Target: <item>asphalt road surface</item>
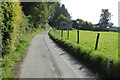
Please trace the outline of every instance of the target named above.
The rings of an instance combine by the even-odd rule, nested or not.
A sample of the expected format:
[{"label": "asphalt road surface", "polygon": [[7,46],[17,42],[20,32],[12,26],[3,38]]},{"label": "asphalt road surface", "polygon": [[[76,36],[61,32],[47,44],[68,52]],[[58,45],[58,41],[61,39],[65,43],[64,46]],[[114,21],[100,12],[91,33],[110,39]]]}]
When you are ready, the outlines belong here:
[{"label": "asphalt road surface", "polygon": [[20,78],[93,78],[90,80],[93,80],[97,78],[98,78],[93,72],[86,68],[86,67],[76,60],[65,51],[58,46],[49,38],[48,33],[49,32],[43,32],[41,33],[40,33],[33,38],[30,45],[28,49],[27,55],[24,59],[22,64],[21,65],[20,74]]}]

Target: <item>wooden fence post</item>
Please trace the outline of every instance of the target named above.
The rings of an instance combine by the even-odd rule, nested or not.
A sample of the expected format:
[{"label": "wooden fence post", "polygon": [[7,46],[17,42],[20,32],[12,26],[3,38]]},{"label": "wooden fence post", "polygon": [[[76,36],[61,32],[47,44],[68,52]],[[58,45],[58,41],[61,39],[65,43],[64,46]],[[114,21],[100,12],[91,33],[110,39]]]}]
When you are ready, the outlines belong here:
[{"label": "wooden fence post", "polygon": [[97,51],[99,39],[100,33],[97,34],[97,35],[95,47],[95,51],[96,49]]},{"label": "wooden fence post", "polygon": [[63,30],[61,30],[61,37],[63,37]]},{"label": "wooden fence post", "polygon": [[67,38],[68,40],[69,38],[69,31],[68,29]]},{"label": "wooden fence post", "polygon": [[59,36],[60,34],[60,28],[59,30]]},{"label": "wooden fence post", "polygon": [[77,45],[79,42],[79,30],[77,30]]}]

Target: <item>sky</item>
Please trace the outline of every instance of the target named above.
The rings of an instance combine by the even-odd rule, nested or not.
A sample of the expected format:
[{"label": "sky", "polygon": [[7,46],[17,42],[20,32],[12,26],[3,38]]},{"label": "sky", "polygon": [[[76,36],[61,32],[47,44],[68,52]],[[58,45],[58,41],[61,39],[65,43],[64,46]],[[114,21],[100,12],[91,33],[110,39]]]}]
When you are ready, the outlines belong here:
[{"label": "sky", "polygon": [[64,4],[66,8],[70,14],[72,18],[72,19],[76,19],[78,18],[82,19],[86,21],[92,22],[93,24],[97,24],[99,22],[101,11],[101,9],[109,9],[109,11],[113,16],[111,18],[111,22],[115,23],[114,24],[114,26],[118,26],[118,3],[120,0],[60,0],[61,4]]}]

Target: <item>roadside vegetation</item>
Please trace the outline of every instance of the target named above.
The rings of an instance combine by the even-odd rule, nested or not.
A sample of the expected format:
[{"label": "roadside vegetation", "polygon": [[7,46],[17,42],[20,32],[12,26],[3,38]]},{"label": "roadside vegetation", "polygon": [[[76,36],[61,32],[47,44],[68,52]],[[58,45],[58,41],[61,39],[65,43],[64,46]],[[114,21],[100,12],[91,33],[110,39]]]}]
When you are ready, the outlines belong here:
[{"label": "roadside vegetation", "polygon": [[24,34],[22,40],[23,38],[23,41],[19,42],[17,46],[17,49],[15,51],[5,55],[3,59],[2,60],[2,69],[3,73],[2,71],[2,77],[5,78],[12,78],[16,75],[13,74],[13,71],[17,63],[22,59],[22,55],[25,54],[26,51],[29,45],[32,38],[37,34],[42,31],[39,27],[38,29],[37,29],[33,31],[32,29],[27,32]]},{"label": "roadside vegetation", "polygon": [[[42,31],[50,29],[49,28],[48,19],[52,16],[55,10],[54,11],[55,4],[58,4],[58,2],[48,3],[50,2],[21,2],[18,0],[16,1],[18,2],[0,2],[0,7],[2,11],[0,11],[0,30],[2,25],[1,35],[0,38],[2,42],[2,60],[0,60],[0,67],[2,67],[2,69],[0,69],[0,78],[14,78],[15,76],[13,71],[18,62],[22,59],[22,57],[25,53],[26,50],[27,52],[27,47],[28,47],[32,38],[38,33]],[[2,65],[1,63],[2,61]]]},{"label": "roadside vegetation", "polygon": [[[105,76],[116,77],[118,77],[118,63],[119,65],[118,60],[118,33],[116,32],[100,32],[88,31],[80,30],[80,42],[81,43],[77,44],[77,32],[78,31],[74,30],[69,31],[69,39],[67,38],[68,32],[67,30],[63,30],[63,37],[61,37],[61,30],[54,30],[49,33],[49,34],[52,39],[60,45],[66,50],[72,54],[74,56],[84,63],[84,64],[93,69],[93,71],[99,72],[101,74]],[[100,37],[99,41],[98,48],[99,49],[95,50],[95,45],[96,41],[97,33],[100,33]]]},{"label": "roadside vegetation", "polygon": [[[0,58],[0,67],[2,67],[2,69],[0,69],[0,78],[14,78],[14,74],[13,72],[14,68],[16,65],[20,60],[21,59],[30,43],[31,40],[35,35],[43,30],[47,30],[50,28],[49,25],[53,28],[58,29],[66,29],[70,28],[69,33],[70,35],[68,40],[67,35],[68,32],[64,30],[63,33],[63,37],[61,37],[61,31],[59,30],[54,30],[49,33],[51,38],[65,49],[69,51],[72,55],[79,59],[88,66],[92,68],[94,68],[94,70],[106,75],[115,77],[119,75],[118,68],[118,44],[118,32],[120,28],[113,27],[113,23],[111,21],[110,23],[111,14],[108,9],[102,9],[102,12],[100,16],[100,20],[98,24],[92,24],[91,22],[85,21],[81,19],[72,20],[70,15],[65,7],[65,5],[61,5],[59,1],[57,2],[18,2],[21,0],[17,0],[17,2],[0,2],[0,11],[0,30],[1,28],[0,42],[2,41],[2,61]],[[94,50],[97,32],[92,32],[94,31],[117,31],[115,32],[99,32],[100,34],[100,38],[97,50]],[[80,42],[78,45],[76,42],[76,30],[71,30],[73,29],[77,29],[77,30],[81,29],[80,32]],[[83,31],[85,30],[94,30],[92,31]],[[1,25],[2,26],[2,30],[1,27]]]},{"label": "roadside vegetation", "polygon": [[0,80],[1,80],[2,76],[2,60],[0,58]]},{"label": "roadside vegetation", "polygon": [[[97,72],[105,77],[118,77],[120,73],[119,73],[118,69],[120,64],[118,60],[118,34],[120,30],[120,27],[115,27],[113,23],[111,21],[112,15],[109,11],[109,9],[103,9],[101,10],[100,19],[98,23],[94,24],[90,22],[80,19],[72,20],[70,15],[66,8],[65,9],[65,5],[57,5],[56,11],[54,15],[49,21],[50,27],[51,25],[53,29],[49,34],[52,39],[60,45],[66,50],[72,54],[76,58],[77,58],[86,65],[92,69],[93,69],[93,71]],[[98,35],[99,39],[97,37]]]},{"label": "roadside vegetation", "polygon": [[[2,36],[0,31],[0,80],[2,76]],[[1,30],[0,30],[1,31]]]},{"label": "roadside vegetation", "polygon": [[2,76],[2,40],[1,31],[0,34],[0,51],[1,49],[0,54],[0,80]]},{"label": "roadside vegetation", "polygon": [[[102,56],[113,59],[116,63],[118,60],[118,33],[116,32],[100,32],[88,31],[80,30],[79,36],[80,36],[79,44],[78,45],[86,49],[93,51],[95,51],[95,45],[96,41],[97,33],[100,33],[99,41],[98,45],[98,49],[96,51]],[[68,40],[75,44],[76,42],[77,44],[77,31],[75,30],[71,30],[69,33],[69,39],[67,39],[67,30],[64,30],[63,33],[63,37],[62,37],[63,39]],[[56,31],[59,37],[60,37],[61,33],[60,35],[58,31]]]}]

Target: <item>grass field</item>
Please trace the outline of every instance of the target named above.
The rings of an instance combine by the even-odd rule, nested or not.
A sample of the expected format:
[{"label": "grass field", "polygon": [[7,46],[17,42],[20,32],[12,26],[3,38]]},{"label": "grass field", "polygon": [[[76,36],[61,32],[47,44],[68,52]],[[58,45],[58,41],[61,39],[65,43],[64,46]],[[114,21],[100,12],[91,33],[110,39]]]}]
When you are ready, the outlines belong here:
[{"label": "grass field", "polygon": [[[67,39],[67,32],[65,29],[63,32],[63,37],[61,37],[61,31],[59,30],[54,30],[56,31],[51,31],[50,33],[54,38],[59,40],[65,42],[66,45],[66,42],[68,46],[72,45],[73,47],[69,49],[69,50],[73,48],[74,48],[73,52],[77,52],[75,51],[74,50],[78,50],[78,48],[80,49],[77,53],[81,54],[84,53],[83,56],[84,54],[86,55],[87,53],[87,57],[84,59],[88,59],[89,62],[89,60],[92,61],[95,66],[97,66],[97,63],[96,64],[97,60],[99,64],[98,65],[99,66],[101,67],[101,65],[103,69],[105,66],[107,70],[108,62],[111,61],[113,62],[111,67],[114,71],[112,72],[116,74],[115,70],[114,69],[118,70],[118,66],[117,68],[118,62],[118,33],[116,32],[103,32],[87,31],[82,30],[78,31],[80,32],[80,41],[79,39],[80,43],[78,45],[77,42],[77,31],[75,30],[70,30],[69,33],[69,39]],[[99,49],[95,50],[95,45],[96,41],[97,33],[100,33],[98,48]],[[93,64],[91,62],[89,63]]]},{"label": "grass field", "polygon": [[[86,49],[97,52],[97,54],[99,54],[105,57],[110,58],[116,61],[118,61],[118,33],[116,32],[100,32],[86,31],[80,30],[80,43],[76,45],[82,46],[81,47],[85,49]],[[67,31],[64,30],[63,34],[64,34],[62,38],[65,40],[68,40],[75,44],[77,43],[77,31],[74,30],[70,31],[69,35],[69,39],[67,39]],[[97,33],[100,33],[100,35],[98,49],[95,51],[94,48],[95,50],[95,45],[96,41]],[[60,36],[60,35],[59,31],[55,31],[55,35]]]}]

